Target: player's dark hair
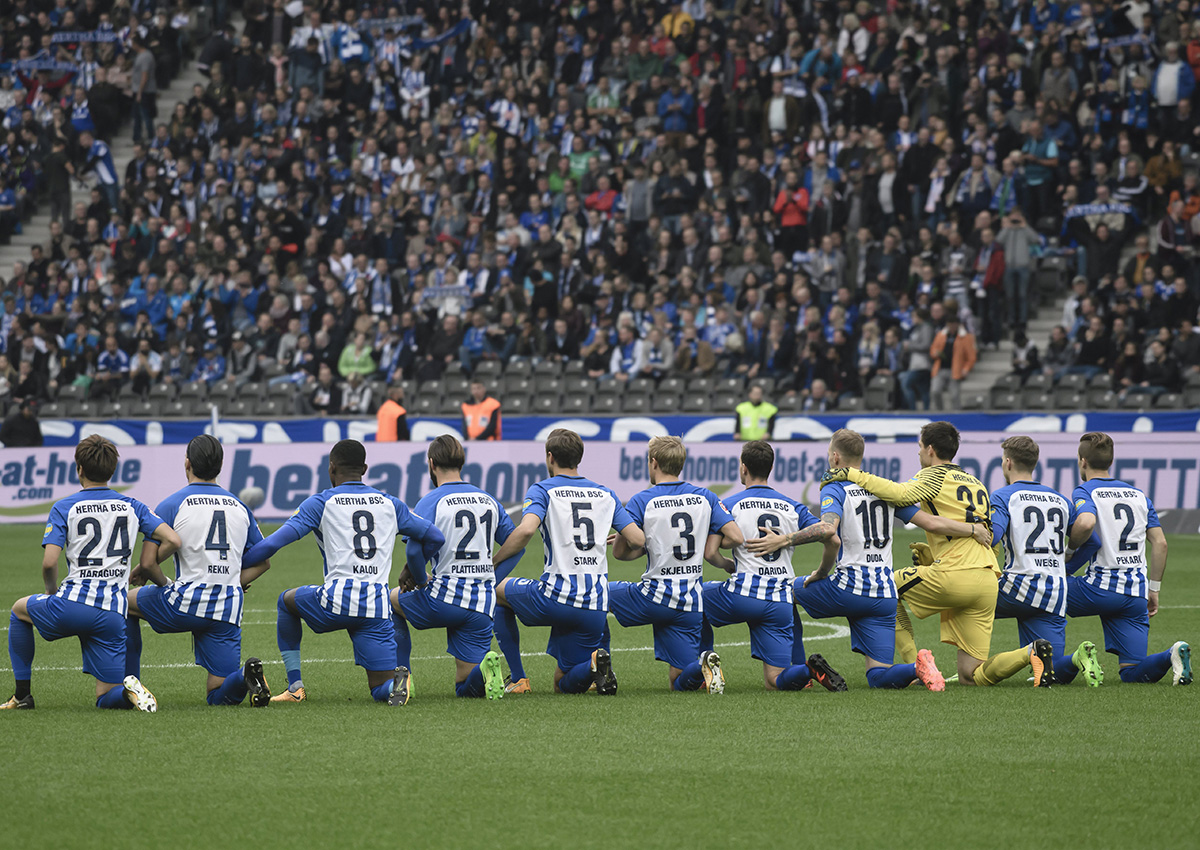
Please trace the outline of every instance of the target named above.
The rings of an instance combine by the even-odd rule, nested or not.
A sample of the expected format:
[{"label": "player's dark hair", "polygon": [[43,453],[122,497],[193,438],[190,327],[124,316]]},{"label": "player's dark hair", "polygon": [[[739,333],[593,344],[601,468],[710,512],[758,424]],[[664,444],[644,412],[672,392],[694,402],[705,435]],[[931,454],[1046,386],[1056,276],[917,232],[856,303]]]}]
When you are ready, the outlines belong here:
[{"label": "player's dark hair", "polygon": [[430,444],[427,454],[434,467],[447,470],[461,470],[465,463],[465,452],[461,443],[454,436],[443,434],[434,439]]},{"label": "player's dark hair", "polygon": [[214,436],[207,434],[201,434],[191,440],[188,445],[186,455],[191,464],[192,473],[199,479],[207,481],[215,480],[222,470],[223,462],[223,448],[220,442]]},{"label": "player's dark hair", "polygon": [[346,439],[335,444],[330,453],[330,462],[335,468],[347,473],[363,473],[366,469],[366,457],[364,444],[356,440]]},{"label": "player's dark hair", "polygon": [[80,468],[81,475],[93,483],[107,483],[115,473],[120,454],[113,442],[94,433],[79,442],[75,452],[75,460]]},{"label": "player's dark hair", "polygon": [[1079,457],[1087,463],[1088,467],[1094,470],[1107,470],[1112,466],[1114,455],[1114,446],[1112,438],[1107,434],[1100,432],[1090,432],[1084,434],[1080,439],[1078,453]]},{"label": "player's dark hair", "polygon": [[1038,445],[1030,436],[1019,435],[1008,438],[1001,443],[1001,447],[1006,455],[1011,459],[1015,467],[1023,470],[1032,471],[1037,464],[1041,453]]},{"label": "player's dark hair", "polygon": [[584,456],[584,444],[581,437],[575,432],[568,429],[559,428],[552,431],[546,440],[545,447],[548,454],[552,456],[556,465],[563,469],[576,469]]},{"label": "player's dark hair", "polygon": [[957,453],[960,443],[960,436],[958,431],[951,423],[944,421],[940,421],[927,424],[921,428],[920,437],[922,444],[933,449],[938,458],[945,461],[953,460]]},{"label": "player's dark hair", "polygon": [[770,443],[763,440],[755,440],[746,442],[741,452],[741,462],[745,465],[750,476],[755,479],[765,480],[769,477],[773,469],[775,453]]},{"label": "player's dark hair", "polygon": [[857,432],[843,428],[835,432],[831,439],[831,447],[840,453],[844,459],[861,461],[865,453],[865,439]]}]

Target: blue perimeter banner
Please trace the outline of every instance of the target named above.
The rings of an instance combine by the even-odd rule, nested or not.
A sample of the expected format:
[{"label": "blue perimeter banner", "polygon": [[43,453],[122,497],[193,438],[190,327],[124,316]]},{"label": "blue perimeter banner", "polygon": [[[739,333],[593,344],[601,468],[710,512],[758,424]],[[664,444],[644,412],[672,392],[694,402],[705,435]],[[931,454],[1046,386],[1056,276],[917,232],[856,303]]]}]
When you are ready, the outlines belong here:
[{"label": "blue perimeter banner", "polygon": [[[847,427],[872,438],[914,440],[923,424],[945,418],[961,430],[1036,434],[1097,431],[1112,433],[1172,433],[1200,431],[1200,410],[1145,413],[1131,412],[1085,412],[1065,414],[969,413],[886,415],[779,415],[773,437],[777,441],[827,439],[836,429]],[[717,417],[691,416],[649,416],[602,418],[513,417],[502,420],[504,440],[543,440],[554,427],[572,428],[586,439],[620,442],[674,434],[689,442],[732,441],[733,414]],[[153,445],[186,443],[199,433],[213,433],[211,420],[111,420],[102,422],[58,419],[41,421],[46,446],[73,446],[83,437],[96,432],[120,445]],[[226,419],[219,422],[216,433],[225,443],[329,443],[348,438],[369,441],[374,439],[375,419],[294,419],[280,420]],[[411,423],[413,441],[428,441],[445,432],[461,437],[460,419],[418,419]]]}]

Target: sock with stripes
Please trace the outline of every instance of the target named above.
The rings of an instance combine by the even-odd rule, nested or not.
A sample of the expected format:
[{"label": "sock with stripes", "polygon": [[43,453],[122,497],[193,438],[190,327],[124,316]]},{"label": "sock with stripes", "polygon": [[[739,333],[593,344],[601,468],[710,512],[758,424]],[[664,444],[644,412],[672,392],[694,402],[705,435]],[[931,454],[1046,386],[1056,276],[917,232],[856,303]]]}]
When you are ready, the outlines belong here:
[{"label": "sock with stripes", "polygon": [[470,672],[465,680],[456,684],[455,688],[457,697],[478,698],[485,696],[484,678],[480,668],[477,664]]},{"label": "sock with stripes", "polygon": [[[673,684],[673,689],[677,691],[691,691],[700,689],[703,685],[704,679],[699,660],[686,666],[675,680]],[[711,627],[709,630],[711,635]]]},{"label": "sock with stripes", "polygon": [[9,653],[15,679],[19,683],[23,681],[27,684],[31,678],[31,672],[35,649],[34,629],[32,624],[19,619],[13,612],[10,616],[10,623],[8,637]]},{"label": "sock with stripes", "polygon": [[887,667],[873,667],[865,671],[869,687],[883,689],[903,689],[916,680],[915,664],[900,664]]},{"label": "sock with stripes", "polygon": [[811,672],[806,664],[796,664],[783,670],[776,678],[776,688],[781,691],[799,690],[804,688],[811,679]]},{"label": "sock with stripes", "polygon": [[302,632],[300,618],[288,609],[284,600],[284,594],[280,593],[278,601],[277,641],[285,667],[290,689],[301,686],[300,651]]},{"label": "sock with stripes", "polygon": [[412,645],[411,634],[406,619],[393,611],[392,618],[395,634],[397,648],[396,655],[396,667],[402,666],[411,670],[411,657]]},{"label": "sock with stripes", "polygon": [[1150,683],[1159,681],[1171,668],[1171,655],[1169,650],[1148,657],[1134,665],[1121,667],[1120,672],[1120,677],[1123,682],[1132,683]]},{"label": "sock with stripes", "polygon": [[1054,682],[1060,684],[1069,684],[1075,679],[1080,670],[1075,666],[1072,653],[1056,657],[1053,662],[1054,666]]},{"label": "sock with stripes", "polygon": [[126,643],[125,648],[125,675],[140,677],[140,664],[142,649],[141,622],[139,618],[127,617],[125,632]]},{"label": "sock with stripes", "polygon": [[897,602],[897,608],[896,629],[895,636],[896,654],[904,664],[914,664],[916,660],[918,651],[915,642],[914,630],[908,613],[902,602]]},{"label": "sock with stripes", "polygon": [[558,683],[559,690],[564,693],[583,693],[587,691],[593,682],[591,664],[590,659],[572,667]]},{"label": "sock with stripes", "polygon": [[244,675],[244,668],[238,668],[235,672],[226,677],[224,682],[216,688],[208,692],[207,703],[214,706],[223,705],[237,705],[242,703],[248,691]]},{"label": "sock with stripes", "polygon": [[389,698],[392,692],[394,684],[394,680],[390,679],[380,685],[370,688],[371,695],[376,702],[386,702]]},{"label": "sock with stripes", "polygon": [[793,604],[793,638],[792,661],[793,665],[798,665],[802,666],[806,664],[807,658],[803,641],[803,628],[800,616],[799,606]]},{"label": "sock with stripes", "polygon": [[125,698],[125,692],[123,687],[118,685],[96,699],[96,706],[99,708],[108,709],[125,710],[132,709],[133,705]]},{"label": "sock with stripes", "polygon": [[986,686],[994,685],[1012,676],[1030,664],[1030,647],[1026,646],[1018,649],[993,655],[976,668],[973,675],[975,685]]},{"label": "sock with stripes", "polygon": [[494,632],[499,646],[509,667],[511,680],[515,682],[526,677],[521,658],[519,633],[516,617],[512,610],[498,604],[495,609],[494,620]]}]

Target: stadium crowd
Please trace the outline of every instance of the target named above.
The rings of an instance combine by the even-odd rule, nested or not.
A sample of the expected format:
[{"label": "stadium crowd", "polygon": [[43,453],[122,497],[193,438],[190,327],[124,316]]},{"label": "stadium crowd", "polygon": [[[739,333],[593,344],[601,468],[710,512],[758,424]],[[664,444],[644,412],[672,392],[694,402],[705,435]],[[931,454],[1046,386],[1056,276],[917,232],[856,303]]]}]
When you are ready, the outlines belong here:
[{"label": "stadium crowd", "polygon": [[[560,362],[597,381],[697,377],[763,379],[802,409],[828,410],[882,379],[898,408],[954,407],[979,351],[1011,338],[1020,374],[1108,376],[1114,390],[1155,394],[1178,389],[1200,366],[1197,312],[1200,191],[1196,171],[1200,25],[1188,3],[962,0],[952,3],[750,0],[507,2],[365,4],[245,0],[238,27],[221,1],[210,25],[186,4],[6,1],[0,93],[0,238],[7,239],[43,203],[55,218],[48,234],[4,283],[0,346],[0,397],[52,399],[66,385],[103,400],[186,382],[295,385],[295,413],[369,412],[383,400],[370,384],[441,380],[450,368],[469,374],[482,362]],[[1039,346],[1023,337],[1047,256],[1077,273],[1060,329]],[[157,104],[156,97],[191,56],[207,79],[186,102]],[[119,174],[106,141],[132,131],[135,158]],[[90,202],[70,204],[71,180],[91,182]]]}]

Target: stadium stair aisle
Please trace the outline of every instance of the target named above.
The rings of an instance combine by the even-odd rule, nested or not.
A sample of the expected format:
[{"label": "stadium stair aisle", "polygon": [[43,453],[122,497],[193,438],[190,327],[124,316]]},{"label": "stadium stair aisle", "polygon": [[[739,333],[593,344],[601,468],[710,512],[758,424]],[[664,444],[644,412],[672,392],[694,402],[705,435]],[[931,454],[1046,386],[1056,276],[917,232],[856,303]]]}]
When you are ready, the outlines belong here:
[{"label": "stadium stair aisle", "polygon": [[[48,200],[43,199],[36,215],[23,223],[21,233],[13,235],[9,245],[0,246],[0,276],[10,276],[14,262],[29,262],[31,245],[47,243],[50,221]],[[209,79],[198,72],[193,61],[188,63],[166,89],[160,90],[158,96],[158,121],[167,121],[177,102],[190,99],[193,85],[199,83],[207,85]],[[126,166],[133,156],[132,126],[131,119],[127,117],[117,134],[109,143],[119,179],[123,185]],[[72,181],[72,202],[89,201],[91,191]],[[241,14],[231,15],[231,22],[241,32],[242,21]],[[108,222],[100,222],[102,227]]]}]

